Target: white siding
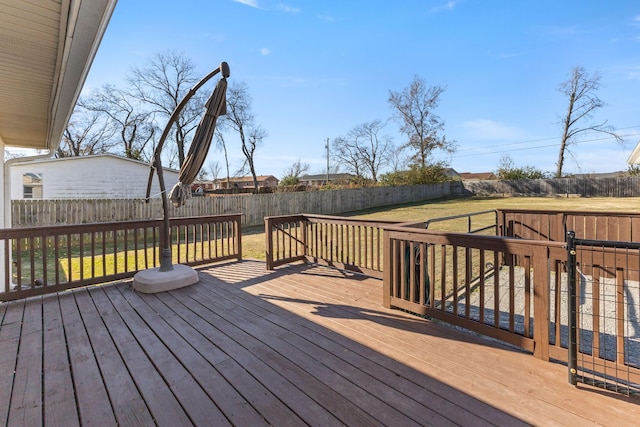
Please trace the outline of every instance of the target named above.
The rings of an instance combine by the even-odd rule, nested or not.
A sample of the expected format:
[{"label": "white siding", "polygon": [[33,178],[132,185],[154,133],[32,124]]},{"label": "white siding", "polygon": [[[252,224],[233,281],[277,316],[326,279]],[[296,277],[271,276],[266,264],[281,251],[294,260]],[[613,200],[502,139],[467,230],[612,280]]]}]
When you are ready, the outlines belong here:
[{"label": "white siding", "polygon": [[[43,199],[137,199],[145,197],[146,190],[150,168],[148,164],[111,155],[100,155],[74,158],[54,159],[13,165],[11,169],[11,199],[23,199],[23,175],[27,173],[34,173],[42,176],[43,191]],[[164,175],[167,191],[177,182],[178,175],[176,171],[165,170]],[[154,174],[151,196],[156,196],[160,193],[157,176]]]}]

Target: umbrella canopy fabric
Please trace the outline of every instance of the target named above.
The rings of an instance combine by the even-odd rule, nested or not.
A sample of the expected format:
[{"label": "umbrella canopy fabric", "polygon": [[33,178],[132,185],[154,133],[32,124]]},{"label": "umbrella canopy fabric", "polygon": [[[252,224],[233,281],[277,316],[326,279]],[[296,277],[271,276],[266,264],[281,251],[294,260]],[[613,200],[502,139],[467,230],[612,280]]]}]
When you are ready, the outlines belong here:
[{"label": "umbrella canopy fabric", "polygon": [[213,92],[206,103],[206,111],[197,128],[187,155],[179,173],[178,182],[172,189],[169,194],[169,198],[176,208],[185,204],[187,199],[191,193],[190,186],[195,179],[203,164],[208,153],[215,130],[216,123],[218,116],[226,114],[226,94],[227,84],[226,77],[222,77],[218,82]]}]

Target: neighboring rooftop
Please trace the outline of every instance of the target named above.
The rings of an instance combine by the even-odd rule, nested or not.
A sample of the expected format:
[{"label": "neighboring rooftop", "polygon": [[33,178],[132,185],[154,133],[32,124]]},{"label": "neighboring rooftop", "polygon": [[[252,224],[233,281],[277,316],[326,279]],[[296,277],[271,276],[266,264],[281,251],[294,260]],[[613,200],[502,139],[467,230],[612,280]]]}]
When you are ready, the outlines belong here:
[{"label": "neighboring rooftop", "polygon": [[462,180],[489,180],[496,179],[496,175],[492,172],[484,172],[476,173],[464,172],[458,174]]}]

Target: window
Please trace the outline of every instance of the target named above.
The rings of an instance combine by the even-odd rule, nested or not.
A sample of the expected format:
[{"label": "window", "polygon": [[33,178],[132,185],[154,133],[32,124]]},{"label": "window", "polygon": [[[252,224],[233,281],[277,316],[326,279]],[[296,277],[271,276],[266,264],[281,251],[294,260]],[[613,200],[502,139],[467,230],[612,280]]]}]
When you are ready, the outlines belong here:
[{"label": "window", "polygon": [[23,196],[25,199],[29,199],[33,198],[33,187],[29,186],[23,186]]},{"label": "window", "polygon": [[43,198],[43,185],[42,174],[32,173],[24,173],[23,176],[23,199],[32,199],[34,198],[39,199]]}]

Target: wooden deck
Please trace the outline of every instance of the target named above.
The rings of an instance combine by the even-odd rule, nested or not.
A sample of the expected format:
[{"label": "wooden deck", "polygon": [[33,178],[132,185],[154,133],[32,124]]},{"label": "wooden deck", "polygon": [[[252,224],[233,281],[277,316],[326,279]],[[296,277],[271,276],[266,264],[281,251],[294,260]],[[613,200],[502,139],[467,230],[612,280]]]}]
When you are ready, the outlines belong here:
[{"label": "wooden deck", "polygon": [[381,306],[382,281],[318,266],[292,265],[269,272],[261,262],[242,260],[200,270],[201,283],[184,289],[155,295],[136,294],[126,282],[0,304],[0,422],[10,426],[139,425],[186,426],[331,425],[367,426],[450,425],[636,425],[640,416],[640,401],[590,388],[569,386],[565,366],[546,362],[490,341],[394,310],[386,310]]}]

